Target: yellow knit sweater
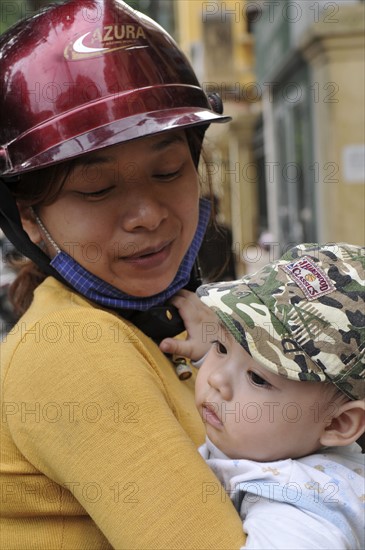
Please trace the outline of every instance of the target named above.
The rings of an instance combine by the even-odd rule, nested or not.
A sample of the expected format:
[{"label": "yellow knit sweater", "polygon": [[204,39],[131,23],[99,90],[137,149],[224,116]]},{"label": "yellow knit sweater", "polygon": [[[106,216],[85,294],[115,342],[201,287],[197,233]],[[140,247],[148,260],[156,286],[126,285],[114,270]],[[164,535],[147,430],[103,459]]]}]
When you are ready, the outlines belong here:
[{"label": "yellow knit sweater", "polygon": [[98,308],[49,277],[36,291],[33,304],[7,337],[1,348],[2,420],[1,425],[1,508],[0,544],[2,549],[23,549],[135,549],[234,550],[244,543],[241,520],[217,480],[197,452],[196,447],[204,441],[204,428],[194,406],[193,390],[194,378],[180,382],[170,363],[153,342],[129,323],[107,311]]}]

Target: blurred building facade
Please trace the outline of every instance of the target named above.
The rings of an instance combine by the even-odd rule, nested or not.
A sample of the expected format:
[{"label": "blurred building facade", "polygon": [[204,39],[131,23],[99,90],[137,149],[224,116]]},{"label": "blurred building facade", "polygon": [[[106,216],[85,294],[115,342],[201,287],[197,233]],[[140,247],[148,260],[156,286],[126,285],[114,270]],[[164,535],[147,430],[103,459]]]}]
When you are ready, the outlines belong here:
[{"label": "blurred building facade", "polygon": [[[232,116],[232,123],[224,125],[212,125],[207,133],[209,154],[207,167],[202,167],[202,179],[207,182],[209,170],[221,207],[221,220],[232,227],[234,251],[239,275],[247,270],[247,251],[251,247],[252,262],[256,257],[255,245],[264,234],[277,245],[272,247],[273,256],[278,256],[291,244],[306,241],[335,242],[340,240],[364,245],[365,228],[364,143],[364,0],[187,0],[126,0],[129,4],[154,18],[174,36],[191,61],[206,92],[219,92],[224,102],[225,113]],[[43,0],[14,0],[1,3],[1,32],[18,19],[51,2]]]},{"label": "blurred building facade", "polygon": [[364,168],[365,137],[364,132],[364,44],[365,2],[354,0],[321,1],[314,2],[285,0],[280,2],[261,2],[267,6],[255,27],[257,81],[263,91],[261,128],[263,137],[266,187],[270,230],[279,242],[285,245],[302,241],[338,242],[343,241],[363,245],[365,236],[365,201]]},{"label": "blurred building facade", "polygon": [[225,221],[232,226],[238,273],[246,272],[249,246],[253,263],[258,253],[253,247],[264,233],[272,242],[271,257],[278,256],[295,243],[306,241],[332,242],[343,241],[364,245],[365,232],[364,142],[364,2],[360,0],[313,1],[301,0],[243,0],[223,1],[177,0],[175,4],[176,38],[190,59],[206,91],[218,91],[224,101],[225,112],[234,118],[229,125],[212,127],[207,134],[212,156],[210,165],[216,192],[220,197]]},{"label": "blurred building facade", "polygon": [[233,248],[236,260],[238,276],[244,272],[243,251],[245,244],[257,241],[258,237],[260,197],[266,194],[264,189],[261,194],[258,188],[257,168],[253,153],[253,142],[255,125],[261,109],[260,105],[261,95],[258,91],[254,69],[254,65],[252,23],[257,17],[257,7],[251,2],[245,0],[235,1],[224,1],[176,0],[176,37],[180,45],[190,59],[206,92],[218,92],[224,103],[224,113],[232,116],[232,122],[224,125],[212,125],[207,132],[207,147],[209,155],[207,167],[202,169],[203,182],[208,179],[207,170],[212,177],[215,192],[220,200],[222,221],[231,226],[233,234]]}]

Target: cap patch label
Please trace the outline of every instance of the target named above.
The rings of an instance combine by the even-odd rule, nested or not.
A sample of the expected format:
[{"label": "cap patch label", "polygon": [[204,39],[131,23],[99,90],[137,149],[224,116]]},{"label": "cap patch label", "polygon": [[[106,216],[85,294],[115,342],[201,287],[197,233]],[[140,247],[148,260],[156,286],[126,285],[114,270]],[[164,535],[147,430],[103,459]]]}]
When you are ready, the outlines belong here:
[{"label": "cap patch label", "polygon": [[84,34],[66,46],[64,53],[65,58],[70,61],[80,60],[81,59],[98,57],[114,51],[122,49],[126,50],[130,49],[143,48],[148,47],[144,42],[146,38],[144,30],[141,26],[137,26],[133,24],[127,25],[110,25],[98,28]]},{"label": "cap patch label", "polygon": [[335,288],[332,282],[322,269],[315,264],[308,255],[288,264],[280,266],[301,289],[309,301],[317,299],[321,296],[335,291]]}]

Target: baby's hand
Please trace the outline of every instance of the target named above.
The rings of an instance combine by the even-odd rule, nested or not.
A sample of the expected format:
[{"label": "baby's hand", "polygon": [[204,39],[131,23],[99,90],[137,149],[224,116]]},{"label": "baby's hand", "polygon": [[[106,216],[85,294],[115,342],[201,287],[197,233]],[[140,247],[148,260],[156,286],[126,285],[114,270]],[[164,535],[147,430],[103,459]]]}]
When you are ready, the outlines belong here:
[{"label": "baby's hand", "polygon": [[162,340],[159,347],[165,353],[179,355],[190,358],[194,361],[200,360],[209,351],[211,344],[209,340],[208,334],[215,334],[218,319],[214,312],[207,306],[203,304],[195,294],[186,290],[180,290],[170,301],[171,304],[178,308],[180,314],[184,322],[188,336],[186,340],[182,340],[171,338],[167,338]]}]

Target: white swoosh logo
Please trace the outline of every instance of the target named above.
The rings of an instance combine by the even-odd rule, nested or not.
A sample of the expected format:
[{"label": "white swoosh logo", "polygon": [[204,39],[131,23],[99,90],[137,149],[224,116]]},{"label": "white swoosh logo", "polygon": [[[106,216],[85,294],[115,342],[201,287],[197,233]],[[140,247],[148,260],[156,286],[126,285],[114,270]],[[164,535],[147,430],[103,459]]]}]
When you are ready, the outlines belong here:
[{"label": "white swoosh logo", "polygon": [[108,50],[108,48],[94,48],[86,46],[83,43],[83,39],[84,41],[85,37],[92,33],[88,32],[87,32],[76,40],[73,45],[73,48],[76,53],[81,53],[79,54],[88,53],[93,53],[102,52]]},{"label": "white swoosh logo", "polygon": [[130,46],[125,48],[125,50],[137,49],[141,49],[149,47],[146,45],[141,45],[139,46]]}]

